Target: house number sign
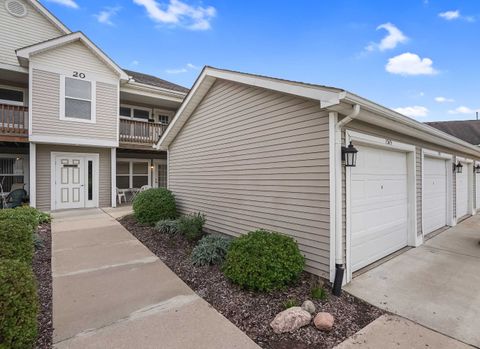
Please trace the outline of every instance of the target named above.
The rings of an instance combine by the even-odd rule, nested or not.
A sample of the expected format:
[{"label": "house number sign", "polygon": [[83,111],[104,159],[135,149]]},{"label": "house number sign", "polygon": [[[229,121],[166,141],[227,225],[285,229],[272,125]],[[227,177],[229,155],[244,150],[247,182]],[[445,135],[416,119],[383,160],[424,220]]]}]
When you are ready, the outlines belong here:
[{"label": "house number sign", "polygon": [[84,79],[86,77],[85,74],[86,73],[75,71],[73,71],[73,77]]}]

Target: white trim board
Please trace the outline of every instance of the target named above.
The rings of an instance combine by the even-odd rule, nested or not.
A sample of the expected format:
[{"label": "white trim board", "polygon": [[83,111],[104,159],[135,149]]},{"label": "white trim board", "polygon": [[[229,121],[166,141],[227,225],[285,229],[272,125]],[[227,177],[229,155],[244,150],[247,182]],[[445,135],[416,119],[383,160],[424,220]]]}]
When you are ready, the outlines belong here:
[{"label": "white trim board", "polygon": [[[408,245],[417,247],[423,243],[423,237],[417,235],[417,220],[416,203],[417,199],[416,182],[416,147],[413,145],[389,140],[388,138],[382,138],[365,134],[347,129],[345,136],[345,147],[351,142],[355,144],[362,144],[371,147],[375,147],[389,150],[407,153],[407,172],[408,218]],[[346,181],[345,185],[346,191],[345,195],[346,199],[345,205],[346,207],[346,283],[350,282],[352,279],[351,254],[351,225],[350,214],[351,210],[350,206],[351,198],[351,172],[349,168],[346,168]]]},{"label": "white trim board", "polygon": [[114,147],[118,147],[118,140],[109,140],[89,138],[74,137],[63,135],[56,136],[44,135],[33,135],[29,137],[30,142],[50,144],[76,145],[98,147],[107,147],[109,148]]},{"label": "white trim board", "polygon": [[329,170],[329,190],[330,194],[329,196],[330,218],[329,216],[330,224],[330,239],[329,243],[330,249],[330,263],[329,274],[330,282],[334,282],[336,269],[335,262],[335,257],[336,249],[335,251],[336,235],[336,196],[336,170],[335,172],[336,166],[335,161],[336,157],[335,150],[335,136],[337,120],[337,112],[329,112]]}]

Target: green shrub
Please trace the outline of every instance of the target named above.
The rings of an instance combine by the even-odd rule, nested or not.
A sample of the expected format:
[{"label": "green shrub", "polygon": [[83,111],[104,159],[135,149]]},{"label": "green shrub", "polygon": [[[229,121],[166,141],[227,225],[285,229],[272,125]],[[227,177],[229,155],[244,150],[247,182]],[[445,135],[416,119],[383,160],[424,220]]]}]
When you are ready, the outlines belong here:
[{"label": "green shrub", "polygon": [[328,292],[322,287],[324,286],[316,286],[311,289],[311,297],[316,300],[326,300],[328,297]]},{"label": "green shrub", "polygon": [[158,221],[155,225],[155,229],[161,233],[172,235],[176,235],[179,232],[178,227],[177,220],[167,219],[166,219]]},{"label": "green shrub", "polygon": [[202,238],[197,245],[193,250],[191,256],[193,264],[197,266],[201,266],[217,264],[221,264],[224,260],[231,242],[231,239],[222,236],[216,235],[209,235]]},{"label": "green shrub", "polygon": [[284,301],[282,305],[285,310],[293,307],[300,306],[300,304],[298,300],[296,299],[289,299],[285,301]]},{"label": "green shrub", "polygon": [[172,193],[168,190],[164,188],[154,188],[139,193],[135,198],[133,202],[133,207],[134,215],[138,222],[145,224],[152,225],[161,220],[168,219],[174,219],[176,216],[176,208],[175,199]]},{"label": "green shrub", "polygon": [[31,264],[34,251],[34,238],[31,226],[26,223],[25,221],[13,219],[5,219],[0,222],[0,259],[18,259],[30,265]]},{"label": "green shrub", "polygon": [[300,252],[296,242],[290,237],[273,232],[269,232],[264,230],[257,230],[242,236],[232,242],[228,251],[223,269],[224,273],[232,282],[236,283],[245,288],[254,290],[265,291],[269,291],[281,288],[294,281],[298,278],[303,269],[305,262],[303,255]]},{"label": "green shrub", "polygon": [[185,215],[181,216],[177,221],[177,227],[179,232],[185,235],[187,239],[192,240],[196,240],[200,238],[203,234],[203,226],[205,223],[205,215],[198,213],[192,213],[194,214]]},{"label": "green shrub", "polygon": [[32,348],[37,336],[37,317],[38,305],[35,279],[30,267],[24,263],[18,260],[0,259],[0,348],[5,349],[17,349]]},{"label": "green shrub", "polygon": [[19,220],[24,222],[31,226],[32,230],[36,230],[39,224],[50,222],[51,219],[49,214],[40,211],[32,207],[27,206],[17,207],[18,208],[10,209],[0,210],[0,221],[7,219]]}]

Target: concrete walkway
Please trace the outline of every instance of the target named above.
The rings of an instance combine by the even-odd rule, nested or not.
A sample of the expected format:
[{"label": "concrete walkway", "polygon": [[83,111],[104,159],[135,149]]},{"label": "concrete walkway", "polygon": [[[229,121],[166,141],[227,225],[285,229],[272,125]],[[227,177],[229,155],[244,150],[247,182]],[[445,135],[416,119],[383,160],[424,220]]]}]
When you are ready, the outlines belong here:
[{"label": "concrete walkway", "polygon": [[243,333],[196,294],[156,257],[112,217],[99,209],[89,209],[54,213],[52,228],[53,309],[54,343],[56,348],[100,348],[104,349],[139,348],[235,348],[258,349],[259,347]]},{"label": "concrete walkway", "polygon": [[468,344],[480,347],[480,215],[476,215],[441,233],[417,248],[412,249],[357,277],[344,290],[370,303],[418,323],[429,328]]}]

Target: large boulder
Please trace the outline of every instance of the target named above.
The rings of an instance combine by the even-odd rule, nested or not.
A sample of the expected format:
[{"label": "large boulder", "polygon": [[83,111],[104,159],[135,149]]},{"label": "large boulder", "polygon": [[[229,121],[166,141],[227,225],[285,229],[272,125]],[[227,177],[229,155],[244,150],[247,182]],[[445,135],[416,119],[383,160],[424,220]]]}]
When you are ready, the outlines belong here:
[{"label": "large boulder", "polygon": [[324,331],[330,331],[333,327],[334,322],[334,318],[330,313],[326,312],[320,312],[315,316],[314,321],[314,325],[315,325],[317,329]]},{"label": "large boulder", "polygon": [[278,334],[286,332],[292,332],[304,326],[308,325],[311,321],[311,315],[308,311],[304,310],[300,307],[292,307],[285,310],[276,315],[274,319],[270,324],[274,332]]}]

